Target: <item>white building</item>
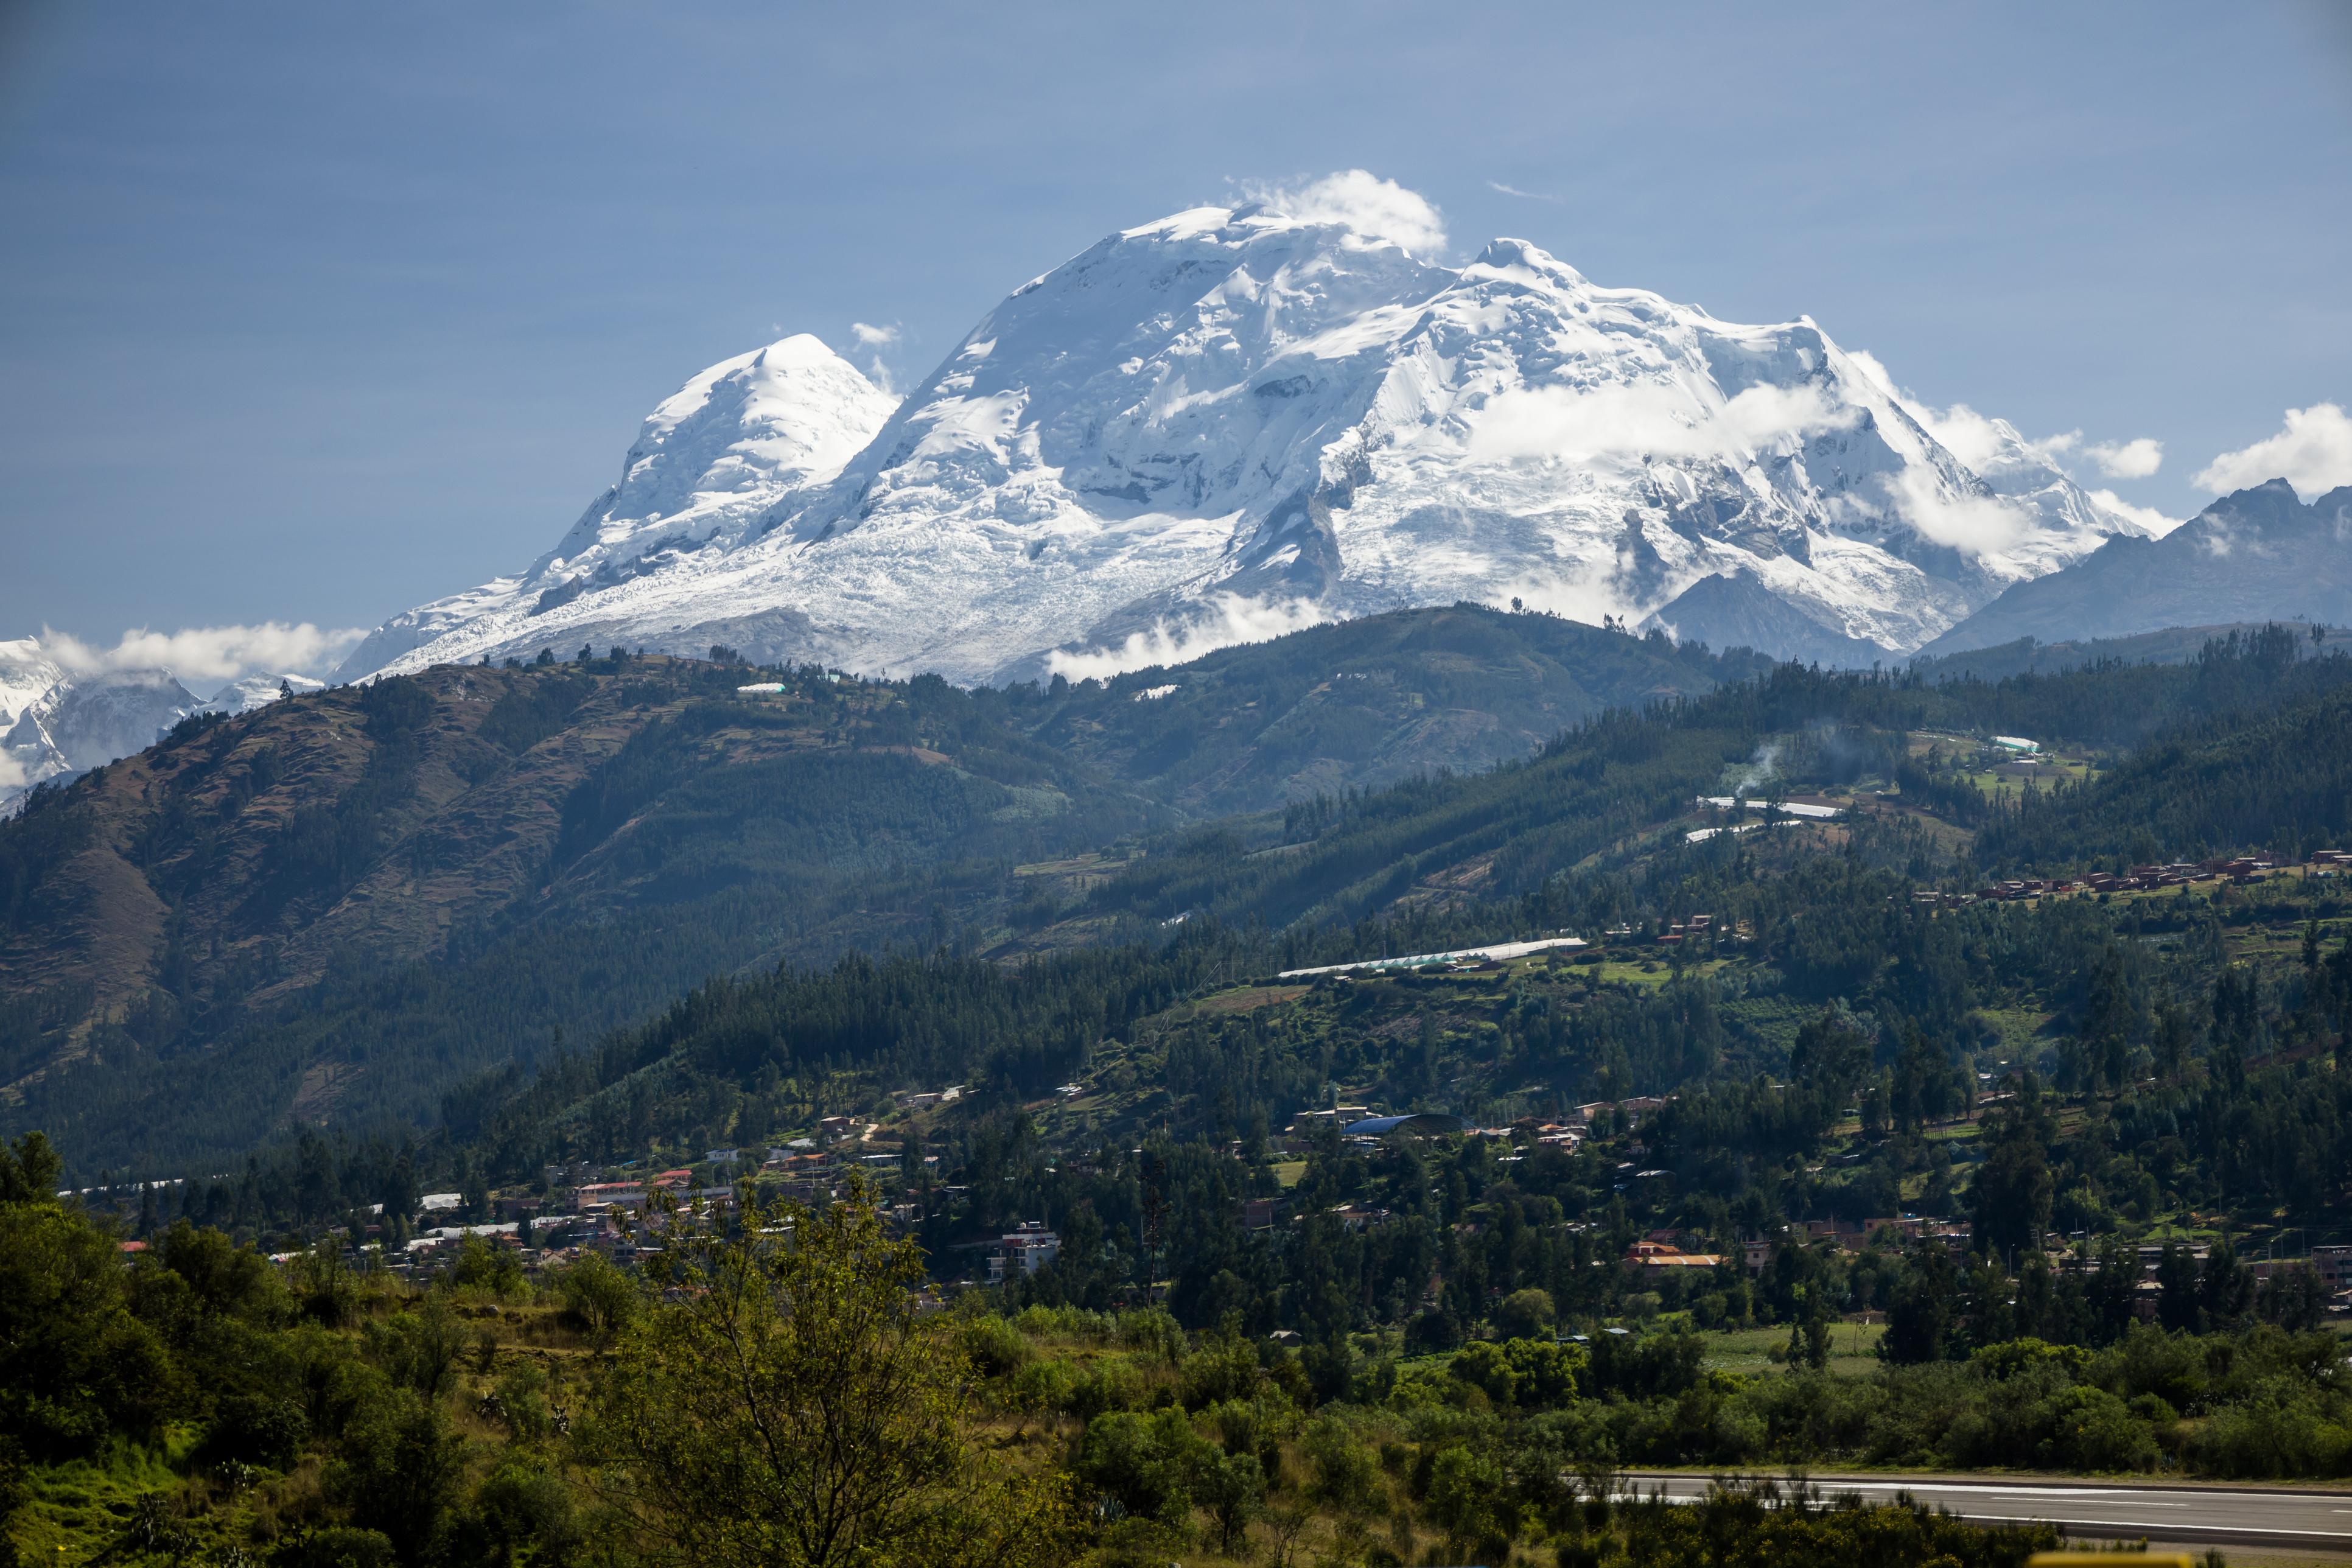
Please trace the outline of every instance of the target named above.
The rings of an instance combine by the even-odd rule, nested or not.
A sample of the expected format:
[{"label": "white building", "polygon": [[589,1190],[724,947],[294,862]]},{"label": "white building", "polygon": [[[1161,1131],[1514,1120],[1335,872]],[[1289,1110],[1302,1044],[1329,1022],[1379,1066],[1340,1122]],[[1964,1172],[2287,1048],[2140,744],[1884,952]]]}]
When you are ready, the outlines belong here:
[{"label": "white building", "polygon": [[1057,1234],[1047,1229],[1045,1221],[1022,1222],[1015,1232],[1002,1236],[998,1251],[989,1258],[992,1284],[1001,1284],[1015,1265],[1023,1274],[1033,1274],[1055,1260],[1061,1241]]}]

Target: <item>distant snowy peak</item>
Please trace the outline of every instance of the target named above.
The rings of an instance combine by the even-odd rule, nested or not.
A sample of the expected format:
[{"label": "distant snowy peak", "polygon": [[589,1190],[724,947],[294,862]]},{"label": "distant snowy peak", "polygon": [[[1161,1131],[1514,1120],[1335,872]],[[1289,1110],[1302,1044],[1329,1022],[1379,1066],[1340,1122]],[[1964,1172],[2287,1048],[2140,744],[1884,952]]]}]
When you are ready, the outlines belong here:
[{"label": "distant snowy peak", "polygon": [[[325,682],[297,674],[254,674],[236,680],[200,702],[173,675],[158,669],[68,671],[47,657],[37,638],[0,641],[0,817],[10,816],[34,784],[80,773],[142,751],[191,713],[208,710],[234,716],[250,711],[287,693],[322,690]],[[22,695],[45,678],[47,682],[29,697]]]},{"label": "distant snowy peak", "polygon": [[799,334],[708,368],[654,410],[625,459],[622,480],[591,506],[540,570],[572,568],[590,559],[611,560],[659,544],[698,545],[743,524],[796,485],[830,477],[870,441],[898,403],[813,335]]},{"label": "distant snowy peak", "polygon": [[292,673],[264,673],[246,676],[217,690],[202,704],[205,710],[235,716],[252,711],[285,696],[321,690],[325,682]]},{"label": "distant snowy peak", "polygon": [[[201,705],[173,676],[162,670],[120,670],[73,675],[66,673],[36,699],[18,709],[0,739],[0,816],[11,816],[27,791],[44,781],[77,774],[142,751]],[[0,649],[23,648],[21,644],[0,644]]]},{"label": "distant snowy peak", "polygon": [[0,640],[0,732],[14,725],[25,710],[65,679],[66,671],[45,653],[37,638]]},{"label": "distant snowy peak", "polygon": [[803,333],[707,368],[655,409],[625,458],[621,479],[590,505],[556,548],[522,573],[411,610],[384,624],[356,647],[336,673],[344,679],[374,671],[458,628],[527,621],[596,591],[616,587],[706,552],[720,552],[740,541],[744,530],[794,488],[828,479],[878,431],[898,403],[813,335]]},{"label": "distant snowy peak", "polygon": [[[2020,439],[1990,474],[1970,470],[1895,395],[1866,356],[1849,356],[1810,320],[1742,327],[1642,290],[1601,288],[1529,243],[1501,238],[1457,270],[1349,226],[1260,205],[1197,208],[1110,236],[1001,302],[901,404],[810,337],[795,338],[707,370],[648,418],[615,486],[530,570],[394,618],[345,663],[341,675],[595,643],[697,651],[718,640],[755,654],[973,681],[1139,666],[1288,626],[1411,604],[1521,601],[1589,621],[1702,605],[1752,627],[1807,627],[1808,646],[1914,649],[2021,581],[2057,569],[2136,525],[2100,508]],[[1719,576],[1737,588],[1684,598]]]}]

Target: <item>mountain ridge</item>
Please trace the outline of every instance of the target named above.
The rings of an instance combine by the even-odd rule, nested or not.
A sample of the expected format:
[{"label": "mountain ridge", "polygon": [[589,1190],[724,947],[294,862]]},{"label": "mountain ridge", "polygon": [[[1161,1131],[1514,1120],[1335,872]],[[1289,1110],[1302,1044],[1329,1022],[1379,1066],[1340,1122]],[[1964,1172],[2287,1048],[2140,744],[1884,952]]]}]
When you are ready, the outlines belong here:
[{"label": "mountain ridge", "polygon": [[2305,504],[2286,479],[2276,479],[2219,499],[2195,518],[2159,539],[2118,536],[2062,571],[2012,585],[1993,602],[1917,651],[1931,658],[2002,644],[2027,636],[2046,641],[2128,637],[2168,626],[2294,617],[2317,623],[2352,623],[2352,486],[2339,487]]}]

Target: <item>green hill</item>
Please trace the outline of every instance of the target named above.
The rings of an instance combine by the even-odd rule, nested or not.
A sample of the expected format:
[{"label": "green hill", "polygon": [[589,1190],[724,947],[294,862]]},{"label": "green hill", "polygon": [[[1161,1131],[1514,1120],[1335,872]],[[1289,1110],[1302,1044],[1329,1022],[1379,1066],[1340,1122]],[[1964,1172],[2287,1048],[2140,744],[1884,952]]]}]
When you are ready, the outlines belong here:
[{"label": "green hill", "polygon": [[[1847,806],[1847,821],[1719,840],[1704,851],[1781,868],[1829,848],[1916,881],[1963,882],[2051,859],[2021,825],[2102,811],[2115,790],[2161,790],[2175,739],[2133,754],[2151,726],[2245,726],[2343,683],[2352,658],[2305,657],[2290,633],[2226,639],[2186,665],[2101,664],[1990,681],[1784,668],[1718,686],[1740,659],[1531,616],[1455,609],[1374,617],[1108,683],[961,692],[932,678],[887,684],[662,658],[457,668],[286,701],[234,721],[192,721],[160,746],[40,796],[0,834],[0,1054],[10,1127],[46,1127],[79,1168],[177,1169],[231,1159],[298,1126],[430,1127],[459,1084],[633,1026],[709,977],[827,965],[845,952],[948,949],[974,961],[1165,942],[1196,918],[1263,931],[1262,965],[1283,968],[1646,918],[1659,904],[1648,887],[1714,819],[1692,802],[1741,786]],[[1519,722],[1656,681],[1652,701],[1586,711],[1525,754],[1473,770],[1434,766],[1364,786],[1434,742],[1403,700]],[[2213,764],[2257,782],[2190,847],[2266,845],[2276,827],[2325,834],[2328,750],[2308,745],[2294,778]],[[2032,734],[2088,758],[2106,795],[1986,787],[1926,734]],[[1203,818],[1206,801],[1272,799],[1283,808]],[[1285,796],[1309,773],[1352,782]]]}]

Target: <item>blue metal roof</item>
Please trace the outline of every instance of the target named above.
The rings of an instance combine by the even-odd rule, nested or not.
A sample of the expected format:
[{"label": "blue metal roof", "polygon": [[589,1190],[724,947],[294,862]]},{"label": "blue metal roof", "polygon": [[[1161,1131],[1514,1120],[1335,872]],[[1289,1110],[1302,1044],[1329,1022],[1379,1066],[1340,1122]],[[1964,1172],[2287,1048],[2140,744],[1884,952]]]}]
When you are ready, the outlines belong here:
[{"label": "blue metal roof", "polygon": [[1408,1124],[1416,1124],[1417,1130],[1427,1131],[1459,1131],[1465,1124],[1460,1117],[1435,1113],[1425,1113],[1371,1118],[1349,1124],[1343,1130],[1347,1136],[1379,1136]]}]

